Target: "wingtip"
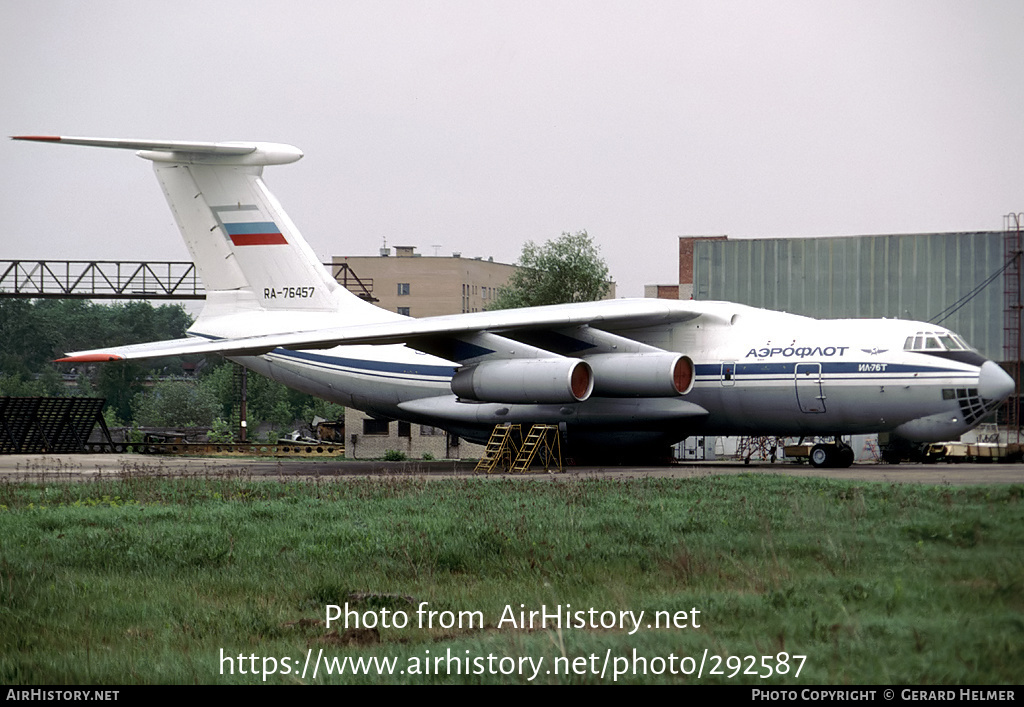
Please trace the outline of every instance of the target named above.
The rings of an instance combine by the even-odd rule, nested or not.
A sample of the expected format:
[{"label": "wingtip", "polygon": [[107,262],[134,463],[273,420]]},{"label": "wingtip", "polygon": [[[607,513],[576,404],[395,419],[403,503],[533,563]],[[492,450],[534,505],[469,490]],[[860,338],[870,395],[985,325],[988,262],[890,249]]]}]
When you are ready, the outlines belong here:
[{"label": "wingtip", "polygon": [[54,360],[58,363],[87,363],[108,362],[126,360],[121,356],[110,354],[87,354],[89,355],[71,356]]},{"label": "wingtip", "polygon": [[23,135],[19,136],[11,136],[11,140],[20,140],[44,142],[60,142],[62,138],[59,136],[51,136],[29,135]]}]

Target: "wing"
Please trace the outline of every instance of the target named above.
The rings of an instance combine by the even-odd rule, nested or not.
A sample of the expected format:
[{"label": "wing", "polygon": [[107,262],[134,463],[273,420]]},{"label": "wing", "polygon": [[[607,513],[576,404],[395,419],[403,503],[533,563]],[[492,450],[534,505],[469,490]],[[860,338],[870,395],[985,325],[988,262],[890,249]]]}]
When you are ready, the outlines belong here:
[{"label": "wing", "polygon": [[71,353],[63,362],[89,362],[214,353],[230,356],[250,356],[268,353],[276,349],[299,350],[323,349],[337,346],[400,344],[460,364],[451,382],[452,391],[461,398],[486,402],[527,402],[558,403],[583,401],[593,395],[608,397],[673,397],[690,391],[694,381],[694,364],[688,356],[650,346],[625,335],[632,329],[670,324],[712,314],[714,303],[685,303],[648,299],[606,301],[390,321],[347,327],[340,327],[230,339],[196,336],[188,339]]},{"label": "wing", "polygon": [[[400,320],[353,326],[300,331],[239,338],[213,338],[196,331],[190,338],[73,352],[58,361],[65,362],[88,362],[154,358],[195,354],[220,354],[228,356],[243,356],[265,354],[277,348],[296,350],[323,349],[342,345],[404,343],[415,349],[434,353],[444,346],[444,340],[459,341],[481,334],[524,334],[563,331],[584,326],[600,330],[620,330],[685,321],[708,313],[703,307],[678,305],[666,300],[642,299],[605,301]],[[457,356],[452,360],[466,360],[473,357]]]}]

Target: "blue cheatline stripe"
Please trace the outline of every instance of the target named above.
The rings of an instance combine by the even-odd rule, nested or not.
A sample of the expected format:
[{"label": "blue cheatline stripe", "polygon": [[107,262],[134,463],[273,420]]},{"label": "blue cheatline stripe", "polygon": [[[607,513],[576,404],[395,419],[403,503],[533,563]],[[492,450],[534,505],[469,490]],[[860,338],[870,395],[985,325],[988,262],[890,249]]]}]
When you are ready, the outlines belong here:
[{"label": "blue cheatline stripe", "polygon": [[400,363],[347,358],[312,353],[305,351],[295,351],[279,348],[272,351],[275,355],[336,367],[352,368],[385,373],[439,377],[451,378],[458,368],[452,366]]},{"label": "blue cheatline stripe", "polygon": [[435,384],[445,384],[451,379],[450,375],[439,377],[417,373],[401,372],[397,373],[383,372],[366,365],[368,361],[349,359],[353,366],[346,366],[336,363],[346,359],[331,359],[327,362],[308,360],[299,360],[285,352],[280,354],[272,352],[266,356],[282,365],[289,365],[315,369],[339,375],[358,376],[399,381],[406,383],[413,382]]},{"label": "blue cheatline stripe", "polygon": [[[872,376],[890,374],[910,374],[919,373],[936,374],[943,373],[967,375],[973,375],[973,372],[955,369],[903,364],[878,364],[874,362],[833,363],[822,362],[822,374],[856,374],[862,376]],[[812,365],[820,362],[812,361],[789,363],[738,363],[733,365],[735,375],[794,375],[796,365]],[[720,376],[722,364],[700,364],[695,366],[698,376]],[[860,371],[861,365],[868,366],[885,365],[884,369]]]},{"label": "blue cheatline stripe", "polygon": [[271,221],[265,222],[223,223],[229,235],[244,235],[255,234],[282,233],[275,223]]},{"label": "blue cheatline stripe", "polygon": [[[358,369],[368,372],[373,372],[437,378],[451,378],[457,370],[457,366],[400,363],[349,358],[333,356],[305,351],[297,351],[281,348],[277,348],[269,353],[283,358],[300,360],[323,367],[342,367]],[[195,336],[213,341],[223,340],[223,338],[196,332],[190,333]]]},{"label": "blue cheatline stripe", "polygon": [[[284,349],[275,349],[272,353],[288,359],[298,360],[321,368],[338,369],[352,369],[361,374],[393,379],[410,380],[414,377],[425,377],[430,382],[437,382],[437,378],[451,378],[458,367],[407,364],[338,357]],[[973,379],[971,372],[913,366],[899,366],[908,370],[895,372],[903,375],[889,377],[880,372],[856,372],[856,375],[833,376],[824,382],[852,381],[886,383],[890,384],[907,377],[907,373],[958,374]],[[767,374],[763,371],[751,371],[741,367],[738,375],[748,382],[769,382],[776,381],[791,382],[794,371],[793,365],[789,363],[788,370],[771,371]],[[716,381],[720,378],[720,365],[698,366],[698,376],[710,372],[710,378]],[[784,375],[783,379],[762,377],[766,375]],[[781,369],[787,369],[787,364],[770,364]],[[840,368],[858,364],[834,364]],[[750,364],[752,369],[762,364]],[[699,371],[703,367],[708,371]]]}]

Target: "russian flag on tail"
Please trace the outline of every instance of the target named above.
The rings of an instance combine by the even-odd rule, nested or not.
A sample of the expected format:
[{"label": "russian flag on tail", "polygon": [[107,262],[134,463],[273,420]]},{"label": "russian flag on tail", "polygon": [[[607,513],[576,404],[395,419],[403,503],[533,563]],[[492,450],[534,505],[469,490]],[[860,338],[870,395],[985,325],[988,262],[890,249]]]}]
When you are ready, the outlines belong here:
[{"label": "russian flag on tail", "polygon": [[262,245],[288,245],[284,236],[273,222],[255,222],[240,224],[225,224],[226,229],[234,245],[239,246]]},{"label": "russian flag on tail", "polygon": [[282,245],[287,245],[287,241],[280,229],[273,221],[265,220],[265,217],[255,205],[235,205],[212,208],[214,212],[234,246]]}]

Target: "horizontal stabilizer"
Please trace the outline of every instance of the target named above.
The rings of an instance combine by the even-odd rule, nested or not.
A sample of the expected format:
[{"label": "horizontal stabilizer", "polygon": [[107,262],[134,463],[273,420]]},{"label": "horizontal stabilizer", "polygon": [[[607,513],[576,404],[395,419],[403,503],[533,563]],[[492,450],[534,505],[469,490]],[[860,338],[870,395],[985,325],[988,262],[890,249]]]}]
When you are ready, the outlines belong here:
[{"label": "horizontal stabilizer", "polygon": [[82,137],[25,135],[13,137],[10,139],[50,143],[135,150],[140,151],[140,156],[159,162],[179,162],[194,163],[198,162],[245,165],[265,165],[284,164],[297,161],[304,155],[298,148],[285,144],[254,142],[205,142]]},{"label": "horizontal stabilizer", "polygon": [[255,151],[256,146],[251,144],[233,143],[195,142],[162,140],[142,140],[111,138],[98,138],[55,136],[13,136],[11,139],[43,142],[125,149],[162,151],[173,152],[189,152],[213,154],[225,154],[236,155],[247,154]]}]

